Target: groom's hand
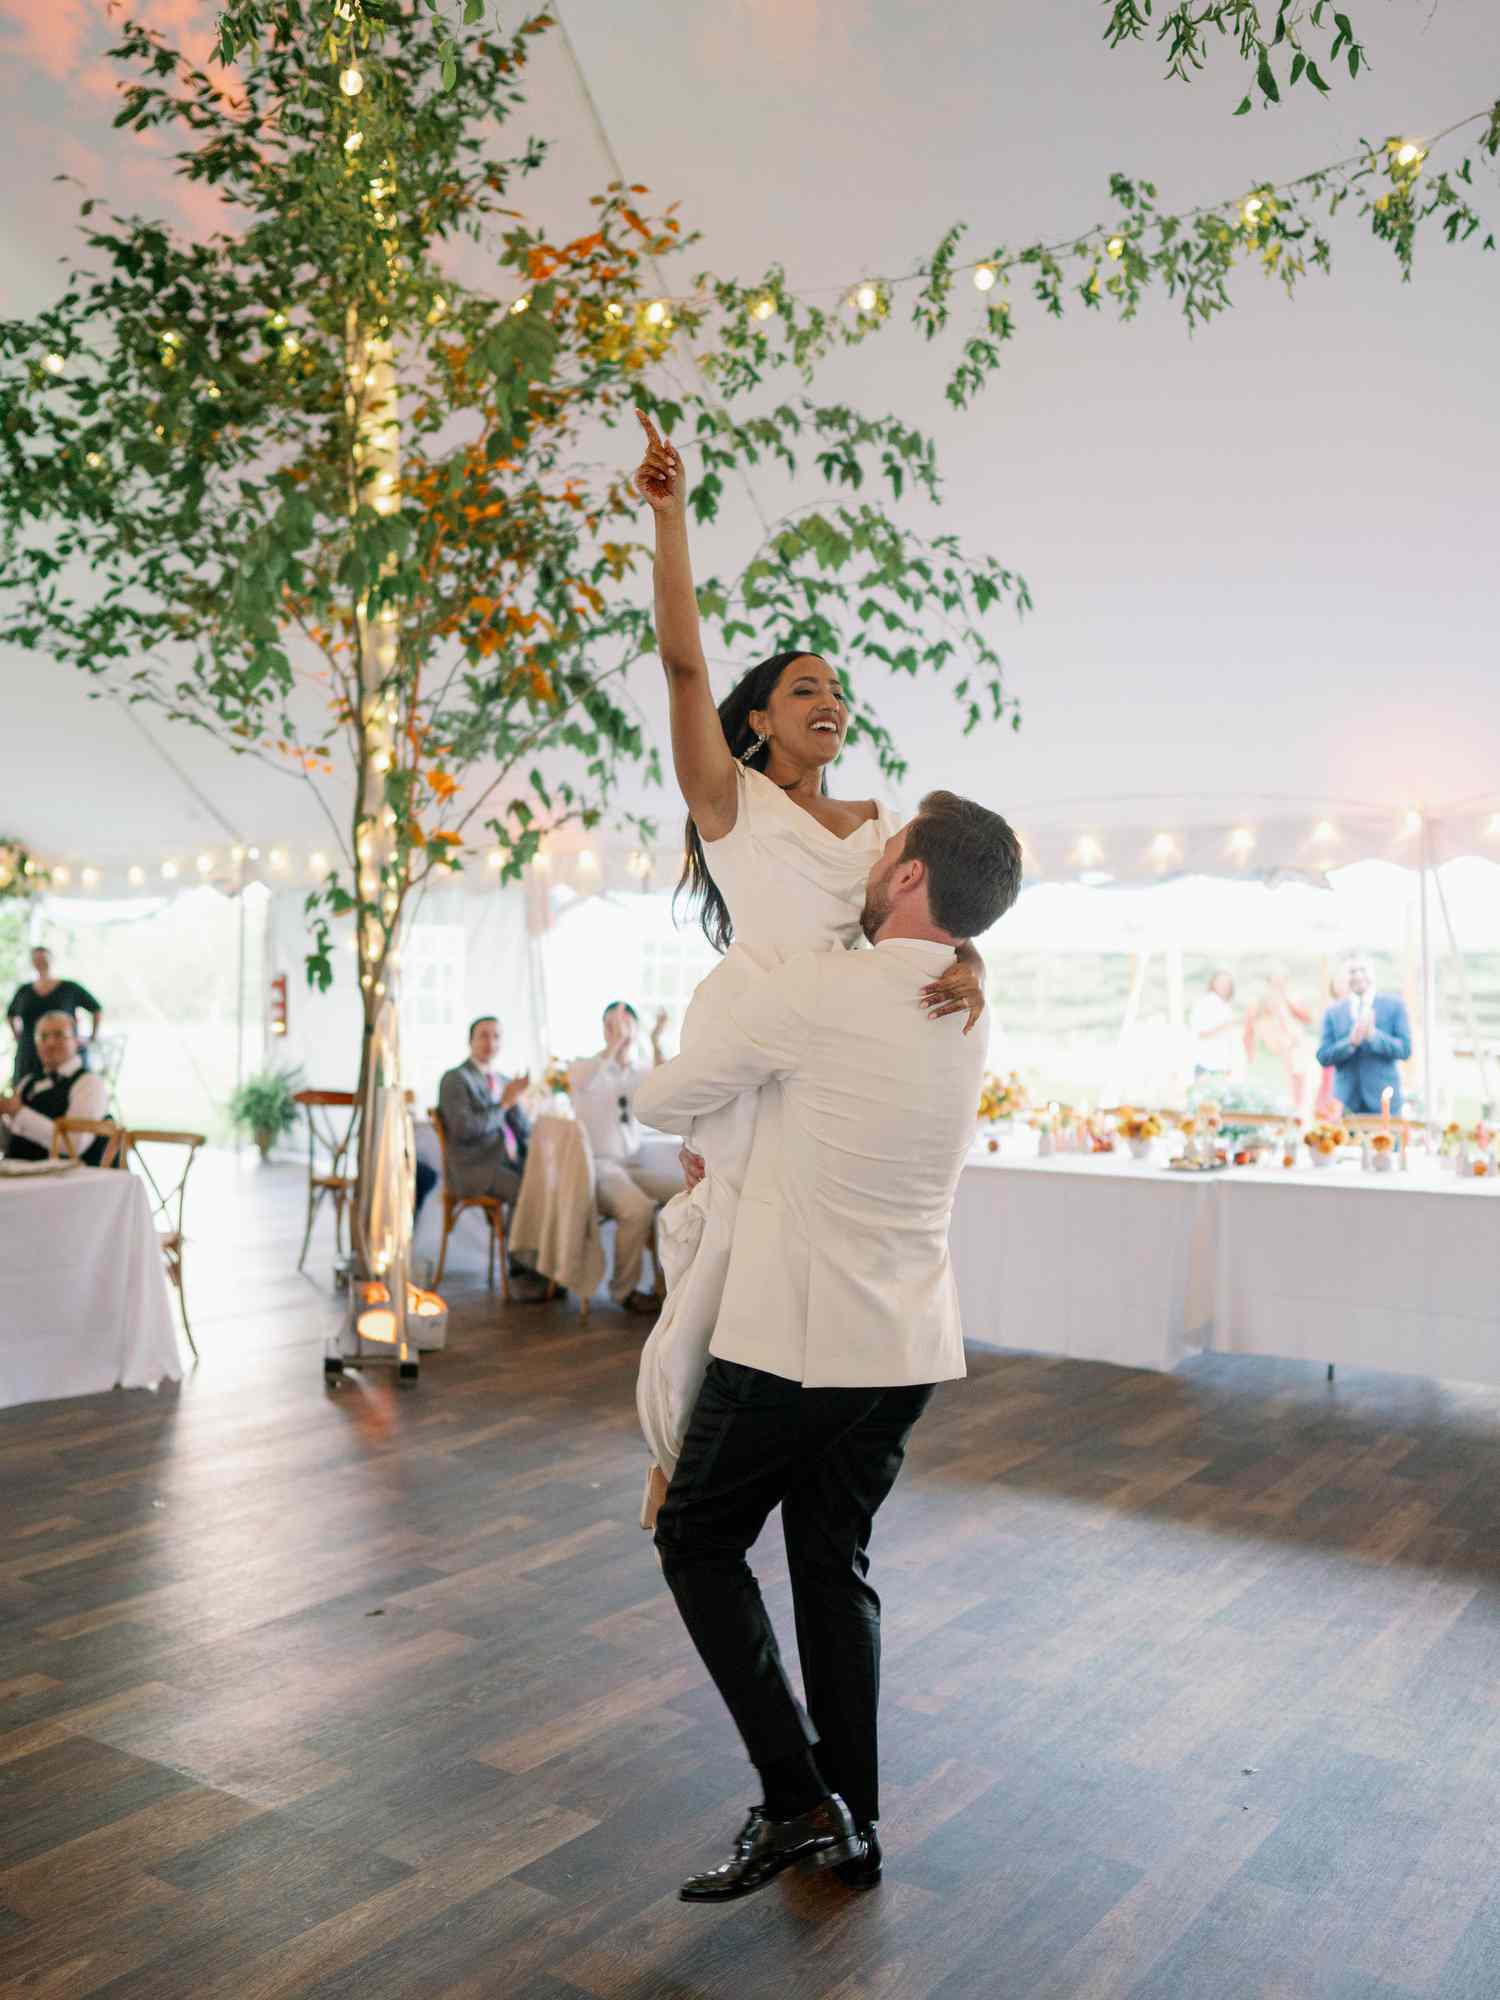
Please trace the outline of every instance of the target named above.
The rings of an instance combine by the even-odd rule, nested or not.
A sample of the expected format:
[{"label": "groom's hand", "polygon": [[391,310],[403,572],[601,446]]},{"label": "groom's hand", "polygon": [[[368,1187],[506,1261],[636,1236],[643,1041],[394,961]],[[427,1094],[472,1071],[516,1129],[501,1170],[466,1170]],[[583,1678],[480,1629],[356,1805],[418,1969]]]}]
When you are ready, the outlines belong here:
[{"label": "groom's hand", "polygon": [[706,1176],[706,1160],[685,1146],[679,1151],[679,1161],[683,1171],[687,1191],[692,1192]]}]

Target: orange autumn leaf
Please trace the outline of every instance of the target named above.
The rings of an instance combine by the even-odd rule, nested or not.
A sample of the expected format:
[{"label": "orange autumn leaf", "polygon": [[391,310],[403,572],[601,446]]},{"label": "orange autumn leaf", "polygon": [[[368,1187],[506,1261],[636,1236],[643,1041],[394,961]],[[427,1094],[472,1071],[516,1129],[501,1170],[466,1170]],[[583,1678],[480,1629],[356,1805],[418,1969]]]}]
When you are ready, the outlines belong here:
[{"label": "orange autumn leaf", "polygon": [[439,798],[445,800],[453,796],[458,788],[456,781],[445,770],[433,769],[426,774],[426,782],[434,794]]},{"label": "orange autumn leaf", "polygon": [[493,612],[495,608],[495,600],[489,597],[481,596],[475,596],[470,599],[469,610],[471,615],[481,618],[488,618]]}]

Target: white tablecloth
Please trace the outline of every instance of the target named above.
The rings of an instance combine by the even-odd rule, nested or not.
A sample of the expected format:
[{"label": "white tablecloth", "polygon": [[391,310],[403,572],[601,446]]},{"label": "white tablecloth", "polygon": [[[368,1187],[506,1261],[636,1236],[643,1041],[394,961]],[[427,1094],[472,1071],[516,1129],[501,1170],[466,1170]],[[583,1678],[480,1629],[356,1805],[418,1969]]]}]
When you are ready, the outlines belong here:
[{"label": "white tablecloth", "polygon": [[1366,1175],[1355,1165],[1287,1172],[1271,1165],[1194,1177],[1118,1155],[1045,1160],[979,1155],[964,1169],[955,1205],[951,1244],[966,1336],[978,1342],[1168,1370],[1198,1348],[1277,1355],[1500,1385],[1500,1185],[1442,1174],[1426,1157],[1412,1174]]},{"label": "white tablecloth", "polygon": [[81,1169],[26,1180],[0,1179],[0,1407],[124,1387],[154,1387],[163,1379],[179,1379],[181,1368],[172,1304],[144,1183],[128,1171]]},{"label": "white tablecloth", "polygon": [[1247,1173],[1226,1187],[1219,1228],[1220,1285],[1214,1345],[1222,1349],[1316,1360],[1500,1385],[1500,1191],[1489,1181],[1365,1174],[1353,1167],[1309,1173]]},{"label": "white tablecloth", "polygon": [[965,1336],[983,1343],[1168,1370],[1212,1337],[1215,1268],[1214,1209],[1220,1176],[1189,1176],[1124,1157],[1033,1160],[981,1156],[964,1168],[957,1193],[950,1239]]}]

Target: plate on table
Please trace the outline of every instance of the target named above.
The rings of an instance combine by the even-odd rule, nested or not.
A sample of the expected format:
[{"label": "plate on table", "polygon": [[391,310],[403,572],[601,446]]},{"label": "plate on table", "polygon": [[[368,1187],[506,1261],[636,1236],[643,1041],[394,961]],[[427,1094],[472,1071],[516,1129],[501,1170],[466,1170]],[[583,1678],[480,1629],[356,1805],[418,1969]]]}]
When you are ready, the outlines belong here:
[{"label": "plate on table", "polygon": [[1175,1158],[1168,1162],[1168,1170],[1189,1173],[1210,1173],[1227,1170],[1230,1163],[1226,1160],[1217,1160],[1211,1163],[1204,1163]]},{"label": "plate on table", "polygon": [[0,1178],[22,1179],[80,1171],[81,1163],[75,1160],[58,1160],[49,1159],[40,1161],[0,1160]]}]

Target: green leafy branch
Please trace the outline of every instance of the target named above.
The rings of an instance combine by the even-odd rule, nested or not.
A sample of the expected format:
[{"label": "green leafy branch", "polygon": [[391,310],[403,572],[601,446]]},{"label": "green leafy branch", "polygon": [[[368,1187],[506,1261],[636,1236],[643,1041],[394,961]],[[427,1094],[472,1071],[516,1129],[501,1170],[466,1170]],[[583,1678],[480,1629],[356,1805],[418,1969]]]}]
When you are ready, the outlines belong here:
[{"label": "green leafy branch", "polygon": [[[1235,42],[1240,59],[1252,67],[1263,105],[1280,104],[1283,79],[1289,88],[1303,81],[1324,96],[1331,88],[1308,45],[1314,32],[1322,38],[1317,45],[1330,69],[1343,58],[1351,80],[1370,65],[1363,44],[1357,40],[1349,14],[1333,7],[1332,0],[1315,0],[1307,7],[1290,0],[1252,0],[1210,0],[1196,6],[1188,0],[1165,6],[1152,39],[1166,44],[1167,76],[1186,82],[1207,66],[1212,37]],[[1103,37],[1110,47],[1145,39],[1155,14],[1155,0],[1106,0],[1111,12]],[[1252,94],[1245,95],[1234,115],[1245,115],[1252,109]]]}]

